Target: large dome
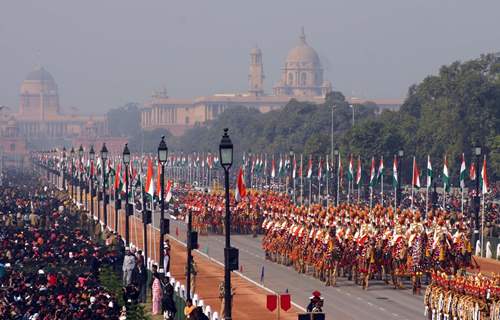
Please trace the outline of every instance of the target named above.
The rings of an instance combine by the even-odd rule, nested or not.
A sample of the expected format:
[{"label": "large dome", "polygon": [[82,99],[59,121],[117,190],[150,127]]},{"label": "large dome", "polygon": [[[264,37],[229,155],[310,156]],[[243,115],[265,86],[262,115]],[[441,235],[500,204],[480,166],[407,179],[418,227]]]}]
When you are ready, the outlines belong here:
[{"label": "large dome", "polygon": [[25,80],[32,81],[46,81],[55,82],[53,76],[47,71],[42,67],[37,67],[36,69],[32,71],[26,76]]},{"label": "large dome", "polygon": [[287,56],[286,63],[298,63],[302,65],[312,65],[318,67],[320,66],[320,60],[318,55],[314,49],[307,44],[304,32],[302,28],[302,33],[300,37],[299,44],[295,47],[290,50]]},{"label": "large dome", "polygon": [[57,86],[55,81],[53,77],[45,68],[41,67],[37,67],[27,75],[21,86],[21,93],[39,94],[43,92],[57,94]]}]

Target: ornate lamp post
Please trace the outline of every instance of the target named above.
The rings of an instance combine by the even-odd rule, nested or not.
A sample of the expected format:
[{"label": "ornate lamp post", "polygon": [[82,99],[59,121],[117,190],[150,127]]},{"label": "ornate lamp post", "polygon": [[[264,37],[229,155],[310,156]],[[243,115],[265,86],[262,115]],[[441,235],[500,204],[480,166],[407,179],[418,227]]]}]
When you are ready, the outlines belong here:
[{"label": "ornate lamp post", "polygon": [[71,175],[70,179],[71,189],[71,196],[74,200],[76,198],[75,181],[74,175],[74,171],[75,167],[74,168],[75,155],[75,151],[73,145],[70,152],[71,158]]},{"label": "ornate lamp post", "polygon": [[130,152],[128,148],[128,144],[125,144],[125,146],[123,152],[123,162],[125,165],[125,175],[126,191],[125,218],[125,242],[128,247],[129,244],[129,217],[130,213],[129,204],[129,172],[130,156]]},{"label": "ornate lamp post", "polygon": [[62,170],[63,176],[62,178],[63,190],[66,190],[66,168],[67,164],[66,154],[66,147],[63,147],[62,158],[63,158],[62,165]]},{"label": "ornate lamp post", "polygon": [[[169,220],[164,217],[165,212],[164,189],[164,174],[165,164],[167,160],[168,156],[168,149],[167,145],[165,141],[165,136],[162,136],[160,143],[158,147],[158,159],[160,163],[161,167],[161,174],[160,178],[161,182],[160,186],[161,190],[161,201],[160,224],[160,240],[159,247],[160,251],[159,260],[160,267],[164,268],[164,272],[167,272],[166,267],[164,264],[164,237],[169,231]],[[189,280],[187,285],[189,286]]]},{"label": "ornate lamp post", "polygon": [[102,190],[103,204],[104,228],[106,228],[107,224],[107,204],[106,193],[107,183],[106,178],[107,180],[106,172],[106,168],[107,164],[106,163],[108,156],[108,151],[104,142],[101,150],[102,151],[100,151],[103,164],[102,179],[103,177],[103,192]]},{"label": "ornate lamp post", "polygon": [[94,215],[94,187],[93,178],[94,172],[93,174],[93,169],[95,158],[95,152],[92,145],[91,146],[89,153],[89,158],[91,162],[90,182],[90,195],[91,209],[91,213],[93,217]]},{"label": "ornate lamp post", "polygon": [[219,146],[220,163],[224,170],[225,178],[225,239],[224,272],[225,270],[224,292],[225,312],[224,319],[229,320],[231,319],[231,308],[232,304],[231,301],[232,297],[231,292],[231,271],[237,269],[238,250],[230,247],[230,228],[231,224],[230,209],[229,186],[229,170],[233,163],[233,145],[228,134],[228,129],[224,128],[224,133]]},{"label": "ornate lamp post", "polygon": [[78,151],[79,159],[79,166],[80,164],[79,173],[79,188],[80,202],[83,206],[83,185],[82,176],[81,167],[83,164],[83,156],[84,150],[82,145],[81,144]]}]

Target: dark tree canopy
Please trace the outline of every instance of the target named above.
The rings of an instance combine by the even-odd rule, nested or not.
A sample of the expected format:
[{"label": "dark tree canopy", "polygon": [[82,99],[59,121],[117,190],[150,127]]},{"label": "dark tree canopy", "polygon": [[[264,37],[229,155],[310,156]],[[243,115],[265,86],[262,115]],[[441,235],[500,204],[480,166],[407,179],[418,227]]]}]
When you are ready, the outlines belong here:
[{"label": "dark tree canopy", "polygon": [[[383,111],[380,115],[376,115],[378,108],[377,104],[355,105],[356,125],[352,127],[352,110],[341,91],[328,94],[325,103],[319,105],[292,100],[282,109],[262,114],[257,110],[244,107],[231,108],[205,126],[197,126],[189,130],[181,137],[171,137],[165,130],[141,133],[134,125],[123,125],[126,121],[134,119],[134,124],[139,124],[137,105],[130,105],[110,111],[110,115],[124,119],[114,130],[124,135],[137,130],[136,134],[127,134],[146,152],[155,152],[161,135],[166,133],[171,150],[190,152],[218,152],[218,145],[224,128],[228,127],[235,147],[235,159],[241,159],[243,152],[275,154],[286,153],[291,149],[297,153],[324,155],[331,153],[332,105],[333,109],[333,131],[334,145],[339,146],[343,159],[350,153],[361,156],[366,170],[370,158],[384,156],[386,168],[390,168],[393,155],[402,148],[407,156],[405,165],[408,169],[414,154],[423,171],[428,153],[431,157],[434,171],[438,173],[442,171],[443,157],[447,155],[452,178],[458,179],[461,153],[465,153],[468,166],[473,158],[472,147],[480,144],[487,155],[491,179],[495,182],[500,171],[500,55],[491,54],[466,62],[457,62],[442,67],[437,75],[429,76],[420,83],[409,88],[407,97],[399,112]],[[404,170],[409,177],[411,170]]]},{"label": "dark tree canopy", "polygon": [[111,136],[130,137],[138,134],[140,130],[140,105],[137,103],[128,103],[124,105],[124,106],[112,109],[107,112],[108,126]]}]

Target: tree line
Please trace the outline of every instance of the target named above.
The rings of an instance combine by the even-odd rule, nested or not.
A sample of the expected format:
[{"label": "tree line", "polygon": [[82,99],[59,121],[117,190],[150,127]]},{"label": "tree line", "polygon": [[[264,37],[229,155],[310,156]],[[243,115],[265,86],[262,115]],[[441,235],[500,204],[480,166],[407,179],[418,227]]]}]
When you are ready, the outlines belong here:
[{"label": "tree line", "polygon": [[[172,137],[165,128],[147,132],[134,129],[130,135],[131,147],[140,144],[142,150],[135,151],[155,152],[160,135],[166,134],[171,150],[187,152],[217,152],[223,128],[228,128],[235,147],[235,159],[241,159],[244,153],[263,153],[272,154],[287,153],[291,150],[296,153],[323,155],[331,154],[333,121],[333,145],[341,151],[345,169],[348,154],[361,155],[365,177],[369,170],[369,163],[372,156],[386,158],[386,168],[390,170],[392,158],[401,149],[405,151],[406,182],[410,176],[411,157],[416,156],[420,167],[424,169],[429,154],[435,172],[440,172],[446,154],[453,184],[457,184],[462,152],[464,152],[468,167],[474,159],[473,146],[481,146],[483,154],[487,156],[489,175],[492,181],[496,181],[500,172],[500,54],[488,54],[466,62],[455,62],[450,65],[441,67],[438,74],[429,76],[419,83],[410,87],[406,98],[400,110],[378,112],[378,107],[372,103],[354,106],[356,122],[352,125],[352,109],[341,92],[328,93],[324,104],[313,104],[292,99],[283,109],[264,113],[252,108],[236,107],[222,113],[217,119],[190,129],[181,137]],[[139,123],[139,112],[131,112],[120,114],[138,117],[135,121]]]}]

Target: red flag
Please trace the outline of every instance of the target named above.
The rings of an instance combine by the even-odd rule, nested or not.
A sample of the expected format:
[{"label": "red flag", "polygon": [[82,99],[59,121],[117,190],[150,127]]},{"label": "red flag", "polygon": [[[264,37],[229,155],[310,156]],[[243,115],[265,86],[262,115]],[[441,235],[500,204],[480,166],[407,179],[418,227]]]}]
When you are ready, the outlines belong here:
[{"label": "red flag", "polygon": [[277,296],[275,295],[267,295],[267,301],[266,306],[269,311],[273,312],[277,307]]},{"label": "red flag", "polygon": [[246,196],[246,187],[244,181],[244,179],[243,170],[241,166],[240,168],[237,179],[237,184],[235,192],[235,198],[236,202],[240,202],[239,201]]},{"label": "red flag", "polygon": [[117,190],[119,189],[120,181],[121,164],[121,162],[118,162],[117,167],[117,169],[115,173],[115,181],[114,186],[115,190]]},{"label": "red flag", "polygon": [[160,198],[161,188],[161,171],[162,169],[160,163],[158,163],[157,168],[157,175],[156,186],[155,195],[158,196],[159,199],[163,198],[163,196],[162,194]]},{"label": "red flag", "polygon": [[280,299],[281,309],[285,311],[288,311],[291,307],[291,298],[290,294],[282,294],[281,296],[280,294]]},{"label": "red flag", "polygon": [[472,181],[474,181],[476,178],[476,172],[475,163],[473,162],[471,162],[471,165],[469,171],[469,176]]}]

